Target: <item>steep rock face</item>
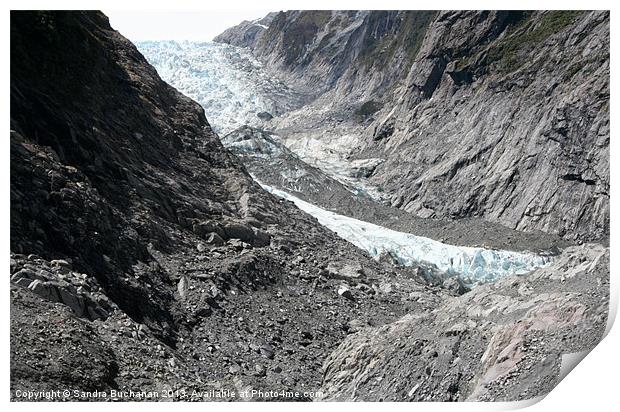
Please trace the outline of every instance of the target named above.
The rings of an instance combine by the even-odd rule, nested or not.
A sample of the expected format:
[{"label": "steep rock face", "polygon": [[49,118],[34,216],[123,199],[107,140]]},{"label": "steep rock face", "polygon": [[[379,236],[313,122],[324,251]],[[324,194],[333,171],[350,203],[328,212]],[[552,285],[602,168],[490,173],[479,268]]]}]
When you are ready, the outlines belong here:
[{"label": "steep rock face", "polygon": [[238,25],[228,29],[213,39],[217,42],[232,44],[243,47],[248,47],[255,43],[257,37],[264,31],[268,29],[273,19],[277,13],[270,13],[262,19],[251,21],[244,21]]},{"label": "steep rock face", "polygon": [[[605,12],[577,12],[565,11],[531,12],[505,11],[487,12],[457,11],[431,13],[411,12],[289,12],[277,14],[269,29],[259,34],[249,47],[278,74],[302,90],[314,89],[310,104],[271,122],[280,134],[296,139],[308,133],[352,134],[363,135],[363,150],[355,150],[359,158],[385,158],[374,171],[370,180],[391,196],[391,204],[422,217],[479,217],[520,230],[543,230],[573,240],[606,240],[609,231],[609,14]],[[285,42],[293,33],[294,42]]]},{"label": "steep rock face", "polygon": [[[292,84],[303,90],[313,99],[334,88],[355,93],[357,98],[361,94],[383,93],[397,79],[406,74],[402,67],[408,67],[420,46],[426,28],[436,13],[432,11],[409,12],[399,11],[288,11],[270,14],[272,20],[269,28],[256,35],[251,43],[237,40],[249,29],[243,24],[230,29],[226,33],[237,33],[236,37],[220,35],[213,40],[249,48],[276,73],[286,79],[287,84]],[[359,90],[353,84],[363,87],[365,91]]]},{"label": "steep rock face", "polygon": [[[586,13],[550,12],[524,18],[506,28],[498,38],[488,44],[462,36],[468,32],[476,32],[480,25],[463,24],[469,21],[462,16],[446,14],[439,17],[409,73],[393,113],[385,116],[374,130],[374,138],[381,140],[369,150],[380,148],[387,158],[373,179],[393,193],[392,204],[422,216],[480,216],[520,230],[539,229],[573,239],[605,239],[609,233],[609,23],[607,13]],[[380,135],[388,123],[393,131]],[[403,163],[409,176],[402,178]]]},{"label": "steep rock face", "polygon": [[147,318],[172,320],[169,304],[169,280],[156,269],[145,279],[146,284],[118,276],[118,272],[131,273],[135,264],[152,260],[149,248],[171,252],[194,246],[188,233],[200,222],[216,219],[239,220],[250,215],[239,206],[240,197],[245,193],[251,198],[260,192],[238,162],[222,147],[205,118],[201,107],[161,81],[134,46],[109,27],[106,16],[94,13],[38,13],[14,13],[12,17],[11,102],[11,243],[13,252],[71,259],[75,266],[96,275],[102,285],[126,312],[139,319]]}]

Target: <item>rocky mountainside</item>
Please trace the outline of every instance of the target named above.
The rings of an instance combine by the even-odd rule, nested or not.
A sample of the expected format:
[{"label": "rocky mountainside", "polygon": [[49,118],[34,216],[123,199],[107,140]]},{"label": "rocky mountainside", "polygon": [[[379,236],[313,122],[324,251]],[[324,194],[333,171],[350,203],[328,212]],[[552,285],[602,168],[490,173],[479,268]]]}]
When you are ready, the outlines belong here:
[{"label": "rocky mountainside", "polygon": [[[549,268],[536,271],[526,277],[508,277],[491,284],[478,287],[462,296],[444,300],[432,313],[411,313],[394,323],[378,328],[369,328],[349,337],[325,362],[323,388],[326,399],[336,400],[485,401],[501,399],[508,401],[531,398],[545,394],[556,384],[562,353],[578,352],[600,340],[607,317],[609,250],[595,244],[570,248]],[[579,297],[577,290],[589,290]],[[583,323],[584,317],[590,317],[590,322]],[[575,260],[582,262],[575,266]]]},{"label": "rocky mountainside", "polygon": [[[163,82],[134,46],[110,27],[105,15],[95,12],[14,12],[11,16],[11,382],[12,389],[54,390],[60,387],[86,391],[115,389],[147,391],[263,387],[274,385],[293,391],[319,387],[322,360],[347,332],[346,323],[354,319],[363,324],[382,324],[412,308],[427,310],[416,304],[402,304],[408,290],[424,291],[428,286],[413,268],[384,267],[291,205],[263,191],[212,131],[200,106]],[[403,292],[375,296],[373,287],[393,277],[408,285]],[[364,277],[348,288],[341,272]]]},{"label": "rocky mountainside", "polygon": [[269,13],[264,18],[251,21],[245,20],[238,25],[225,30],[224,32],[217,36],[219,42],[227,43],[237,45],[243,47],[247,47],[252,45],[256,41],[256,37],[260,35],[264,30],[268,29],[270,25],[277,13]]},{"label": "rocky mountainside", "polygon": [[422,217],[478,217],[519,230],[542,230],[572,240],[607,240],[609,235],[609,12],[527,11],[451,11],[447,12],[389,11],[332,12],[328,11],[289,11],[276,14],[269,26],[255,34],[252,42],[239,42],[230,30],[215,40],[248,47],[274,74],[310,97],[311,103],[274,120],[269,127],[290,140],[289,146],[311,137],[360,135],[359,141],[342,140],[350,145],[352,158],[383,160],[369,178],[387,194],[392,205]]},{"label": "rocky mountainside", "polygon": [[[569,247],[551,234],[523,233],[479,220],[463,225],[418,216],[377,203],[365,184],[379,183],[396,161],[386,156],[389,148],[411,155],[417,140],[407,139],[401,125],[405,101],[398,100],[392,133],[377,140],[373,132],[388,108],[369,104],[353,117],[347,115],[369,72],[379,73],[377,61],[347,80],[355,70],[345,63],[335,72],[325,66],[325,83],[303,89],[303,65],[318,75],[322,47],[308,58],[304,45],[327,27],[341,29],[333,38],[332,61],[345,38],[362,35],[387,62],[415,57],[413,71],[432,31],[451,13],[283,12],[226,32],[231,42],[241,39],[268,58],[267,45],[282,30],[296,47],[290,58],[281,57],[279,67],[251,63],[233,46],[154,44],[148,46],[175,61],[159,74],[133,44],[113,29],[101,12],[17,11],[11,12],[11,187],[10,334],[11,400],[99,400],[114,399],[241,400],[245,396],[254,400],[523,400],[549,391],[557,380],[561,353],[588,350],[600,340],[606,324],[609,293],[609,248],[596,243]],[[207,73],[232,74],[244,86],[264,78],[262,67],[283,75],[264,87],[283,83],[303,107],[261,118],[261,126],[277,129],[279,134],[246,126],[219,138],[205,116],[205,109],[159,78],[167,74],[187,85],[211,86]],[[220,91],[240,85],[227,79],[212,89],[215,101],[205,104],[236,118],[214,117],[227,127],[247,121],[260,108],[249,91],[230,103]],[[404,87],[411,77],[398,64],[366,83],[372,96],[412,96]],[[518,32],[545,14],[528,15],[492,32],[489,43]],[[577,43],[590,39],[609,16],[592,13],[573,17],[591,28]],[[412,235],[415,231],[434,238],[450,232],[455,245],[488,238],[491,247],[459,247]],[[306,145],[318,165],[355,163],[343,173],[308,164],[296,150]],[[331,205],[350,209],[351,215],[385,222],[384,228],[327,210]],[[460,273],[495,281],[470,290]],[[503,13],[463,13],[459,21],[492,19]],[[419,53],[405,56],[398,47],[419,40]],[[409,113],[436,103],[435,92],[419,101]],[[491,162],[482,158],[460,167],[451,179],[462,179],[462,169]],[[486,79],[453,88],[488,90]],[[359,43],[350,43],[351,65],[357,65]],[[268,184],[284,188],[324,207],[315,206]],[[410,163],[402,161],[402,179],[413,174]],[[387,50],[382,38],[392,38],[395,50]],[[495,250],[505,245],[530,253]],[[566,35],[573,22],[551,36]],[[436,90],[447,88],[444,72]],[[556,170],[557,153],[546,170]],[[196,78],[184,77],[201,65]],[[396,253],[380,253],[386,244]],[[394,234],[390,227],[411,232]]]}]

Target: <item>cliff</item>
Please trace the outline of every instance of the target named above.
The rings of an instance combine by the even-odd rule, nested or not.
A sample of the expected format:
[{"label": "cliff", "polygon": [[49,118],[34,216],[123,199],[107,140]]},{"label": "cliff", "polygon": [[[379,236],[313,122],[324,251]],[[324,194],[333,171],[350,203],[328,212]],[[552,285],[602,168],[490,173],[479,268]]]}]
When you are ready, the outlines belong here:
[{"label": "cliff", "polygon": [[248,46],[276,75],[310,95],[311,104],[273,120],[272,129],[293,141],[309,132],[318,137],[326,130],[360,135],[359,147],[350,147],[353,157],[384,159],[369,179],[386,192],[392,205],[422,217],[478,217],[524,231],[542,230],[574,241],[599,240],[606,242],[609,235],[609,12],[537,11],[361,12],[290,11],[277,13],[268,29],[258,34]]}]

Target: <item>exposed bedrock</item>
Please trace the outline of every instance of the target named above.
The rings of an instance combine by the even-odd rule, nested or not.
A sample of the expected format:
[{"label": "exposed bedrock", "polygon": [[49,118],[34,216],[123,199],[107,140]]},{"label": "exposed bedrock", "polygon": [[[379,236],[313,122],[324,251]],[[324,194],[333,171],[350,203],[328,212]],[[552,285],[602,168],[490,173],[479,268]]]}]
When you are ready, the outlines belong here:
[{"label": "exposed bedrock", "polygon": [[[607,242],[609,234],[609,12],[599,11],[459,11],[437,12],[360,11],[356,12],[291,11],[281,12],[249,42],[243,43],[275,74],[301,90],[315,90],[312,103],[271,121],[270,127],[291,141],[337,135],[360,134],[365,137],[351,146],[353,157],[386,159],[373,170],[369,181],[379,187],[391,198],[391,204],[421,217],[479,217],[522,231],[542,230],[571,240]],[[230,36],[215,39],[241,45]]]}]

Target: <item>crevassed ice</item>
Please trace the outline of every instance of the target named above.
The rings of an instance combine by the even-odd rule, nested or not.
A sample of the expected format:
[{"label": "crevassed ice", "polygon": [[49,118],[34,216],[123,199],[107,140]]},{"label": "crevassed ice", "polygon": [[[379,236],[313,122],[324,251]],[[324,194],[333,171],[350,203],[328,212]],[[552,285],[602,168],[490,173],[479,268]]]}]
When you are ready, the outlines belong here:
[{"label": "crevassed ice", "polygon": [[551,263],[551,258],[531,253],[449,245],[431,239],[393,230],[367,222],[334,213],[304,201],[290,194],[257,181],[264,189],[277,196],[293,202],[298,208],[315,217],[323,225],[354,245],[366,251],[376,259],[383,253],[389,253],[397,259],[400,264],[407,266],[417,263],[433,264],[440,270],[457,275],[470,284],[493,281],[506,275],[523,274]]},{"label": "crevassed ice", "polygon": [[210,42],[174,41],[144,41],[137,43],[137,47],[164,80],[199,103],[205,109],[205,113],[215,131],[223,135],[243,125],[260,126],[263,122],[257,117],[257,113],[264,111],[272,113],[277,110],[276,105],[270,96],[275,93],[281,93],[285,87],[264,71],[261,64],[247,50],[228,45]]}]

